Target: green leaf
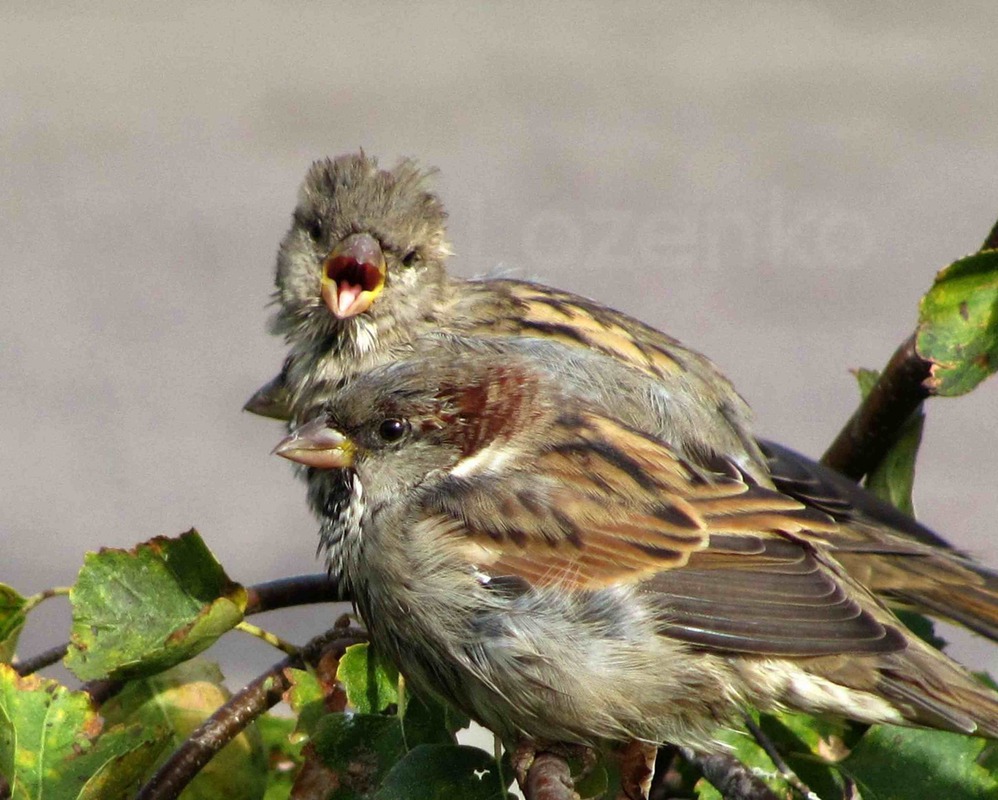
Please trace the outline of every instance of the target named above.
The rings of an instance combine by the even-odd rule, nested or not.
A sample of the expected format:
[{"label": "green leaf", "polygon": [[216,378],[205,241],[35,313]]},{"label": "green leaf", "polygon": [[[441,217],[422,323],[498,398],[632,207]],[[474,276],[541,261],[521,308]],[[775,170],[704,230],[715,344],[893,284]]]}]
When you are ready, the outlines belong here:
[{"label": "green leaf", "polygon": [[998,797],[998,772],[987,769],[979,763],[988,748],[994,748],[994,743],[960,734],[883,725],[872,727],[844,761],[840,762],[840,768],[855,781],[864,800],[986,800]]},{"label": "green leaf", "polygon": [[337,678],[344,688],[350,706],[363,714],[375,714],[399,703],[398,682],[398,673],[394,666],[380,657],[365,643],[349,646],[340,661],[337,671]]},{"label": "green leaf", "polygon": [[409,749],[421,744],[456,744],[455,733],[469,726],[470,720],[466,715],[454,709],[450,705],[436,699],[416,694],[406,687],[405,700],[401,715],[406,744]]},{"label": "green leaf", "polygon": [[865,400],[879,379],[880,375],[880,371],[864,368],[859,368],[853,371],[861,393],[861,398]]},{"label": "green leaf", "polygon": [[378,787],[384,777],[405,752],[400,722],[395,716],[335,713],[324,716],[320,721],[307,751],[313,752],[327,769],[326,780],[337,790],[325,796],[331,800],[342,800],[367,795]]},{"label": "green leaf", "polygon": [[920,409],[906,420],[899,431],[897,440],[874,470],[865,479],[865,487],[882,499],[909,515],[914,517],[914,510],[912,498],[915,474],[916,457],[921,441],[924,424],[924,414]]},{"label": "green leaf", "polygon": [[509,796],[506,791],[494,758],[478,748],[458,745],[428,744],[414,748],[394,766],[373,796],[373,800],[476,800],[506,800]]},{"label": "green leaf", "polygon": [[0,663],[10,663],[14,655],[19,635],[24,625],[26,616],[23,609],[27,600],[12,588],[4,584],[0,584]]},{"label": "green leaf", "polygon": [[155,734],[137,725],[108,726],[91,707],[89,696],[82,692],[73,692],[54,681],[35,676],[21,677],[8,665],[0,665],[0,771],[10,782],[13,800],[31,800],[44,797],[48,800],[123,800],[134,795],[140,776],[147,771],[161,744]]},{"label": "green leaf", "polygon": [[894,613],[904,624],[908,628],[920,638],[935,648],[941,650],[948,644],[946,640],[936,634],[933,622],[925,616],[906,609],[894,609]]},{"label": "green leaf", "polygon": [[603,798],[610,792],[612,780],[615,797],[620,791],[620,781],[619,770],[614,769],[612,775],[605,758],[600,757],[597,763],[592,765],[585,774],[574,778],[574,788],[577,794],[585,800],[589,798]]},{"label": "green leaf", "polygon": [[128,551],[109,548],[88,555],[70,596],[73,609],[71,644],[65,663],[80,679],[140,677],[162,671],[199,653],[242,620],[246,605],[246,591],[227,577],[196,531],[192,530],[177,538],[157,537]]},{"label": "green leaf", "polygon": [[[924,413],[919,409],[902,425],[895,442],[874,470],[866,477],[865,486],[874,494],[909,515],[914,516],[912,497],[915,474],[915,464],[924,426]],[[862,397],[866,398],[881,375],[875,370],[859,369],[855,373]]]},{"label": "green leaf", "polygon": [[[792,797],[792,791],[770,758],[749,733],[743,730],[719,730],[715,738],[729,746],[736,757],[757,775],[765,780],[768,786],[775,791],[778,796]],[[697,797],[703,800],[721,800],[722,796],[706,779],[700,779],[694,787],[697,792]]]},{"label": "green leaf", "polygon": [[302,734],[311,735],[321,719],[327,712],[324,694],[320,681],[313,673],[306,670],[288,669],[286,674],[291,684],[283,697],[298,717],[294,733],[300,739]]},{"label": "green leaf", "polygon": [[[144,730],[156,730],[165,744],[160,754],[162,761],[231,696],[223,685],[223,677],[217,666],[207,661],[197,659],[179,665],[165,672],[143,679],[130,681],[120,693],[105,703],[102,711],[108,722],[139,723]],[[182,800],[213,800],[221,798],[262,798],[266,782],[266,768],[259,731],[250,726],[227,744],[198,774],[181,796]]]},{"label": "green leaf", "polygon": [[112,730],[102,736],[99,743],[106,748],[112,736],[121,750],[119,754],[103,763],[86,782],[77,800],[107,800],[132,798],[151,773],[157,756],[163,749],[163,743],[155,738],[155,732],[148,731],[138,726]]},{"label": "green leaf", "polygon": [[302,753],[303,745],[301,741],[292,741],[295,729],[295,720],[268,713],[260,716],[254,723],[261,737],[263,750],[268,767],[266,789],[262,800],[288,800],[294,781],[303,761]]},{"label": "green leaf", "polygon": [[968,392],[998,368],[998,250],[986,250],[956,261],[938,273],[933,286],[921,300],[916,345],[917,353],[932,363],[929,384],[936,394],[953,397]]},{"label": "green leaf", "polygon": [[806,785],[822,798],[832,798],[844,796],[844,785],[835,761],[846,755],[847,723],[841,719],[812,717],[807,715],[782,712],[760,715],[759,726],[773,743],[788,765]]}]

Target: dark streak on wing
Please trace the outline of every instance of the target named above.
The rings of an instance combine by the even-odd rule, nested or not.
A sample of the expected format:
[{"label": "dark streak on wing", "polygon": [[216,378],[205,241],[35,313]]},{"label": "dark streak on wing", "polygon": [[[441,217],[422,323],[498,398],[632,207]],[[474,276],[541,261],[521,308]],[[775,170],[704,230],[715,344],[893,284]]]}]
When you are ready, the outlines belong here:
[{"label": "dark streak on wing", "polygon": [[551,447],[549,452],[556,453],[570,457],[588,458],[593,454],[625,473],[638,485],[647,490],[655,489],[657,485],[639,463],[614,446],[604,441],[590,441],[574,440]]},{"label": "dark streak on wing", "polygon": [[576,328],[567,324],[563,325],[559,324],[543,322],[536,322],[529,320],[522,320],[520,323],[521,328],[525,330],[530,330],[550,337],[570,339],[581,344],[589,346],[591,344],[587,338]]}]

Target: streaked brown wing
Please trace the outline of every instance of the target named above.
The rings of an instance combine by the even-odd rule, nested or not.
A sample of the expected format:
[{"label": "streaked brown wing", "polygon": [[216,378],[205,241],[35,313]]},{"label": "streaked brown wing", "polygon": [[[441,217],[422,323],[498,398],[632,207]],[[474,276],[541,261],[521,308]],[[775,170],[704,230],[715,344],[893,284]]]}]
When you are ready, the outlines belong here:
[{"label": "streaked brown wing", "polygon": [[507,333],[552,340],[600,352],[649,376],[669,398],[668,416],[657,420],[651,407],[648,418],[637,422],[638,427],[658,433],[695,465],[709,469],[719,469],[722,461],[733,460],[760,482],[768,482],[768,473],[752,432],[750,409],[731,384],[706,357],[659,331],[631,317],[580,296],[530,282],[503,280],[490,282],[494,294],[506,293],[509,307],[499,309],[490,320],[486,334]]},{"label": "streaked brown wing", "polygon": [[557,586],[572,592],[589,592],[627,584],[650,600],[665,635],[711,649],[769,654],[804,655],[895,650],[903,646],[900,635],[866,610],[846,580],[808,541],[836,528],[830,518],[778,493],[730,476],[707,482],[658,441],[603,417],[585,415],[561,417],[555,425],[551,443],[532,461],[519,456],[515,467],[463,472],[427,499],[428,511],[450,519],[439,528],[450,532],[449,543],[480,571],[494,578],[515,578],[537,587]]},{"label": "streaked brown wing", "polygon": [[518,304],[520,314],[516,320],[521,333],[539,335],[560,340],[570,344],[587,346],[629,363],[658,379],[679,374],[684,368],[672,354],[689,352],[678,341],[631,318],[576,295],[533,283],[509,280],[501,282]]}]

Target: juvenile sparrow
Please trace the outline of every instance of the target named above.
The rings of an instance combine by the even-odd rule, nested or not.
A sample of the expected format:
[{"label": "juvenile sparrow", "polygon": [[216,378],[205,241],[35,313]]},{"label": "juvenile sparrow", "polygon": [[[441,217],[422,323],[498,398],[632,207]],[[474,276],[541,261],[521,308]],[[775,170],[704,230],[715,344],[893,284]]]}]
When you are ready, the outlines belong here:
[{"label": "juvenile sparrow", "polygon": [[[858,720],[920,726],[998,737],[998,697],[943,654],[920,641],[839,564],[840,544],[850,538],[831,517],[756,481],[732,458],[710,471],[686,459],[676,448],[614,416],[561,378],[548,349],[509,351],[452,339],[449,345],[377,368],[324,396],[274,452],[307,466],[310,501],[321,518],[331,566],[347,582],[375,642],[416,686],[442,695],[508,741],[524,737],[591,744],[601,740],[637,740],[705,747],[718,726],[732,722],[745,705],[841,715]],[[351,496],[332,519],[326,515],[328,497],[345,475]]]},{"label": "juvenile sparrow", "polygon": [[[436,332],[510,339],[528,337],[557,342],[574,349],[603,356],[607,366],[593,376],[606,398],[604,411],[613,415],[625,395],[609,379],[623,365],[651,386],[632,390],[635,407],[627,423],[663,439],[688,464],[709,470],[731,462],[760,485],[774,487],[830,515],[866,540],[865,551],[842,560],[878,593],[922,611],[954,620],[998,640],[998,578],[951,548],[935,534],[835,473],[788,449],[753,437],[749,407],[710,361],[650,326],[585,298],[529,282],[510,280],[468,280],[446,275],[445,208],[427,186],[428,174],[407,160],[386,171],[362,153],[314,163],[302,184],[291,227],[280,246],[276,283],[278,310],[272,327],[287,339],[291,349],[281,374],[257,392],[245,407],[262,415],[287,419],[299,417],[314,387],[348,380],[372,367],[408,355],[414,340]],[[934,546],[911,556],[912,540]],[[338,500],[345,503],[349,488],[342,485]],[[550,366],[567,374],[567,362]]]}]

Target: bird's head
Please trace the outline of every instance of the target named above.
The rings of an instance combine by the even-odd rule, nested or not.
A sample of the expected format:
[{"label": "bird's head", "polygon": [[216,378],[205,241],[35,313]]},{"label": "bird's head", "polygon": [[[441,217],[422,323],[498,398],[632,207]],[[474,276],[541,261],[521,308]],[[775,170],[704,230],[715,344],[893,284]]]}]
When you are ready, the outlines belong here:
[{"label": "bird's head", "polygon": [[358,327],[405,325],[422,317],[437,299],[444,276],[444,262],[450,251],[445,232],[446,212],[438,197],[427,188],[430,171],[421,170],[412,160],[403,160],[389,170],[379,168],[376,160],[362,152],[314,162],[303,181],[290,228],[279,248],[276,279],[278,309],[273,328],[293,344],[315,341],[339,334],[348,335]]}]

